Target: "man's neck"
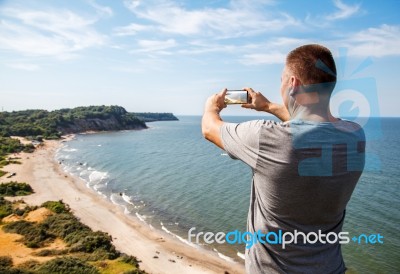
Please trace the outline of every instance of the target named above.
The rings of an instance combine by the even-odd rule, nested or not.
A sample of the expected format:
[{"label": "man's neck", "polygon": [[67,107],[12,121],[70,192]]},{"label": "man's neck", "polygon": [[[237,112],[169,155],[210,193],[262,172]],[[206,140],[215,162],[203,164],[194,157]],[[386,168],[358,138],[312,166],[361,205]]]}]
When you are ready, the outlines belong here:
[{"label": "man's neck", "polygon": [[308,121],[323,122],[335,122],[339,120],[339,119],[334,117],[331,113],[328,106],[328,108],[306,107],[304,106],[300,108],[302,109],[291,119],[299,119]]}]

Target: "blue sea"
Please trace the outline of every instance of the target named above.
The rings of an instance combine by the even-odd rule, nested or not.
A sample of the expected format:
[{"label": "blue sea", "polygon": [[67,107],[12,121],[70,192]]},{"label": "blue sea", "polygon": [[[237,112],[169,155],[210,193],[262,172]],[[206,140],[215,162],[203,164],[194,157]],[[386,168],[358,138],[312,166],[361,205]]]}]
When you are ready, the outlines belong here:
[{"label": "blue sea", "polygon": [[[169,121],[148,123],[149,129],[136,131],[126,131],[76,135],[75,139],[66,143],[58,152],[56,157],[66,171],[83,179],[87,185],[112,203],[120,205],[126,213],[142,221],[151,227],[162,230],[173,235],[184,242],[187,242],[189,229],[195,227],[197,232],[227,232],[237,230],[245,232],[250,193],[251,169],[239,161],[233,160],[220,149],[203,139],[200,126],[201,116],[180,116],[178,121]],[[367,165],[348,205],[343,231],[348,231],[350,236],[364,234],[379,234],[383,237],[383,244],[378,243],[352,242],[342,245],[346,265],[352,273],[400,273],[400,203],[399,198],[400,118],[372,118],[376,122],[365,128],[367,139]],[[205,244],[201,241],[199,245],[214,251],[218,255],[228,260],[243,262],[244,244],[231,245],[227,244]],[[237,122],[262,118],[260,117],[224,117],[226,121]]]}]

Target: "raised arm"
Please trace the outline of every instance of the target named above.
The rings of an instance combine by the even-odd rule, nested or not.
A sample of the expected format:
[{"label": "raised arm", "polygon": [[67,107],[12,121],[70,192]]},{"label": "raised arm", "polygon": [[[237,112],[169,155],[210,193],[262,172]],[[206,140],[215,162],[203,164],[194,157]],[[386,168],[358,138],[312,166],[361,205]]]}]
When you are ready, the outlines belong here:
[{"label": "raised arm", "polygon": [[220,135],[220,129],[223,123],[224,123],[221,118],[219,113],[220,113],[222,109],[226,107],[224,100],[227,89],[224,90],[216,94],[209,97],[205,105],[204,113],[202,119],[202,133],[205,138],[216,145],[222,149],[224,148]]},{"label": "raised arm", "polygon": [[249,88],[245,88],[243,89],[248,91],[251,98],[251,103],[242,105],[243,108],[247,108],[254,109],[258,111],[262,111],[267,112],[275,116],[281,120],[282,121],[286,121],[290,120],[290,115],[286,107],[283,105],[278,104],[271,102],[266,98],[259,92],[255,92],[253,89]]}]

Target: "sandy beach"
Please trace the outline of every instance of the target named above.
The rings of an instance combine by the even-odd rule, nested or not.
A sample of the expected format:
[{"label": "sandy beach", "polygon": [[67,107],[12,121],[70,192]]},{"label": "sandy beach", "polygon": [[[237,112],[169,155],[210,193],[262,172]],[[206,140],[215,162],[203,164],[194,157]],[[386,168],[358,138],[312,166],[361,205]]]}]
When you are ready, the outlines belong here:
[{"label": "sandy beach", "polygon": [[220,258],[213,252],[200,248],[193,247],[183,243],[172,236],[162,231],[151,229],[148,225],[133,217],[124,214],[123,209],[97,194],[91,189],[87,188],[82,180],[66,174],[55,160],[54,155],[57,149],[61,145],[61,141],[45,141],[44,146],[38,147],[34,153],[21,153],[16,156],[21,158],[22,165],[14,164],[6,166],[2,170],[17,174],[8,180],[6,176],[0,177],[0,182],[15,181],[29,183],[35,191],[33,195],[16,198],[25,200],[27,204],[38,205],[49,200],[62,200],[70,206],[74,214],[85,224],[95,230],[101,230],[112,235],[114,244],[119,251],[135,256],[141,261],[140,267],[150,273],[222,273],[226,271],[230,273],[244,273],[244,267],[241,263],[229,262]]}]

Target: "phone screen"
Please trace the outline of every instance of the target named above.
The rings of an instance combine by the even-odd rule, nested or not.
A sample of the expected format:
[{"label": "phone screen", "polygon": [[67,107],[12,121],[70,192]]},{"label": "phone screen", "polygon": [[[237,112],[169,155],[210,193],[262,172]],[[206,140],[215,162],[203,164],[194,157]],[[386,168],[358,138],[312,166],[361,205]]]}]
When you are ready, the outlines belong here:
[{"label": "phone screen", "polygon": [[225,103],[228,104],[244,104],[248,103],[248,92],[246,91],[230,91],[228,90],[225,97]]}]

